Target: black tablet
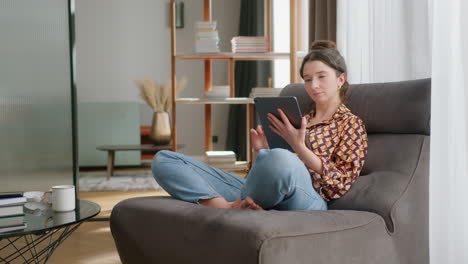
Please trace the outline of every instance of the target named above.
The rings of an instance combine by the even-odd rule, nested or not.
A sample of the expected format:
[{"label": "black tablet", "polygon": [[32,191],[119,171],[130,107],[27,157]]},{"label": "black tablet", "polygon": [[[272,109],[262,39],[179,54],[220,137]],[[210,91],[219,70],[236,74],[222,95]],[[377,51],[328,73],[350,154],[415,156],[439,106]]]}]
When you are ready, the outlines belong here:
[{"label": "black tablet", "polygon": [[265,133],[270,149],[276,148],[280,148],[287,149],[292,151],[292,149],[286,141],[279,135],[270,129],[270,123],[267,118],[267,114],[270,113],[274,114],[277,118],[281,120],[281,119],[277,110],[278,108],[283,110],[286,115],[293,126],[297,128],[301,127],[302,116],[297,99],[293,96],[280,96],[276,97],[255,97],[254,100],[255,104],[255,108],[260,120],[260,122],[264,129]]}]

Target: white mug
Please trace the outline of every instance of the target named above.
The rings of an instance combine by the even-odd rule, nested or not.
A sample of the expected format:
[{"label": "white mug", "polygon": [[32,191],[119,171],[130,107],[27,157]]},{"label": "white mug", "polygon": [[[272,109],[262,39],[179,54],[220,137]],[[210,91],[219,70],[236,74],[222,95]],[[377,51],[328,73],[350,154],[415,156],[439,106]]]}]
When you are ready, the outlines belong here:
[{"label": "white mug", "polygon": [[[52,205],[53,211],[60,212],[64,212],[71,211],[75,209],[75,185],[58,185],[56,186],[52,186],[52,191],[45,192],[44,199],[45,202]],[[49,195],[53,196],[50,198],[47,196]]]}]

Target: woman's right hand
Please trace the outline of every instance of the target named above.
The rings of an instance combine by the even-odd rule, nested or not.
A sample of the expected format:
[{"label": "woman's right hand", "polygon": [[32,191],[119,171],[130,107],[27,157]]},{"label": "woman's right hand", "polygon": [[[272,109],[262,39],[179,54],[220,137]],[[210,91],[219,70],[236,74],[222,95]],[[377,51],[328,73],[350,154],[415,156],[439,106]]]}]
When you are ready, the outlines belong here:
[{"label": "woman's right hand", "polygon": [[256,129],[251,129],[250,131],[251,141],[253,149],[257,152],[261,149],[269,149],[269,145],[268,145],[266,137],[262,126],[258,125]]}]

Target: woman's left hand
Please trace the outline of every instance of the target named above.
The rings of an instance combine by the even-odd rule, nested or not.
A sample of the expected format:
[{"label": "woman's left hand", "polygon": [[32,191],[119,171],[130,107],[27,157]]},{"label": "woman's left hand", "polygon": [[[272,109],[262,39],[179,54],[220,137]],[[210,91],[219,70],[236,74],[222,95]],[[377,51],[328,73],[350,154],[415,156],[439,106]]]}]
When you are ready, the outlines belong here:
[{"label": "woman's left hand", "polygon": [[296,151],[304,145],[306,125],[306,118],[302,116],[301,128],[297,129],[293,126],[287,117],[281,109],[278,110],[280,116],[280,120],[270,112],[267,117],[271,124],[270,127],[275,133],[279,135]]}]

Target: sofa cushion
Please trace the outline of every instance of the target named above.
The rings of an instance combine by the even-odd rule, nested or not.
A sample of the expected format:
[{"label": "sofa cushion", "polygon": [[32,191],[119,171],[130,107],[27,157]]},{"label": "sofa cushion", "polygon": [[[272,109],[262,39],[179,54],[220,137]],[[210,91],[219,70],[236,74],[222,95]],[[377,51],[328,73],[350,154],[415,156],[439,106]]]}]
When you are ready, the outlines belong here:
[{"label": "sofa cushion", "polygon": [[[264,245],[271,245],[273,239],[298,238],[310,235],[320,235],[352,230],[361,229],[363,235],[373,231],[366,230],[367,225],[372,226],[381,232],[385,229],[384,220],[378,215],[370,212],[350,211],[261,211],[216,209],[177,200],[167,197],[144,197],[125,200],[114,207],[111,217],[111,226],[113,235],[128,238],[124,240],[116,240],[119,252],[125,252],[124,256],[133,255],[132,259],[140,257],[143,264],[149,259],[174,263],[198,263],[197,259],[202,260],[204,254],[210,254],[211,263],[257,263],[258,253]],[[126,252],[126,248],[135,248],[134,243],[138,243],[139,251]],[[152,246],[155,242],[159,245],[156,249]],[[179,254],[182,248],[185,254]],[[147,238],[152,244],[146,243]]]}]

